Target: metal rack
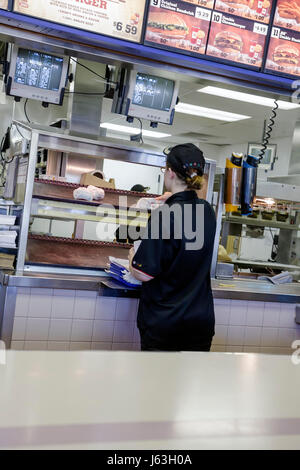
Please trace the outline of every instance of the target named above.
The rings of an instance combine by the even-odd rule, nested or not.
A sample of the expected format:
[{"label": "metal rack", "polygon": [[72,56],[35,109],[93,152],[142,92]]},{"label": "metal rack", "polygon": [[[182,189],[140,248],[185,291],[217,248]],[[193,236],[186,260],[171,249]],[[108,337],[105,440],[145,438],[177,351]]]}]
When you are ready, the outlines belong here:
[{"label": "metal rack", "polygon": [[[21,275],[24,271],[37,272],[48,272],[47,266],[27,266],[26,261],[26,254],[28,246],[30,221],[33,215],[50,219],[79,221],[94,220],[97,209],[93,205],[82,201],[78,203],[69,197],[63,201],[56,201],[54,197],[42,197],[35,194],[35,173],[38,151],[42,148],[58,152],[97,159],[111,159],[157,167],[165,166],[165,157],[162,153],[145,148],[137,148],[130,145],[124,145],[105,138],[98,140],[93,140],[71,135],[58,129],[44,128],[37,126],[16,122],[17,126],[21,128],[25,139],[30,142],[24,200],[24,208],[20,235],[16,273]],[[207,185],[206,198],[211,204],[213,200],[213,190],[216,167],[216,162],[208,160],[205,171],[207,178]],[[21,156],[20,149],[26,147],[17,142],[15,154]],[[78,267],[74,265],[74,269],[69,270],[70,274],[78,274]],[[63,267],[57,266],[56,273],[64,272]],[[141,225],[145,224],[145,213],[142,217]],[[95,275],[95,271],[88,273],[83,270],[84,274]],[[216,211],[221,208],[217,205]],[[122,208],[118,207],[120,213]],[[74,212],[74,207],[78,209]]]}]

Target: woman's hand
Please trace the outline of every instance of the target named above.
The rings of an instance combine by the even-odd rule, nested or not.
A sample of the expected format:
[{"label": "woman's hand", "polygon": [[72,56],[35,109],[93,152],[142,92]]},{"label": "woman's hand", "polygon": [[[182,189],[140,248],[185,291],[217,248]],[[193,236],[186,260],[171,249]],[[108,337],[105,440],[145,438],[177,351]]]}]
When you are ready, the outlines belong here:
[{"label": "woman's hand", "polygon": [[170,192],[166,192],[161,196],[160,196],[155,199],[158,201],[166,202],[168,198],[169,199],[172,195],[172,193]]}]

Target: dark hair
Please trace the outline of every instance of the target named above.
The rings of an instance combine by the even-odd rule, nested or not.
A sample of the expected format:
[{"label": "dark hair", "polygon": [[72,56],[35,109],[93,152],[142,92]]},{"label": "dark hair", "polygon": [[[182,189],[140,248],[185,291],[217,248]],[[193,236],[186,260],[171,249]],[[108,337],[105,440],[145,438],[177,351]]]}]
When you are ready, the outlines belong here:
[{"label": "dark hair", "polygon": [[202,186],[202,178],[204,173],[205,163],[205,159],[201,150],[193,144],[184,144],[182,145],[178,145],[170,149],[169,152],[165,152],[167,155],[167,167],[171,168],[181,180],[187,183],[188,189],[199,190]]}]

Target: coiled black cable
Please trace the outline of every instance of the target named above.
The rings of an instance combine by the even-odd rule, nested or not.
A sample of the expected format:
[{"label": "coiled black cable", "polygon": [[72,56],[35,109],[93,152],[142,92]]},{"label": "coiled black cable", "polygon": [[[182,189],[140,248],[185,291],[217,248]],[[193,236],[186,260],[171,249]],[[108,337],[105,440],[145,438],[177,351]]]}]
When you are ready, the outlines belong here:
[{"label": "coiled black cable", "polygon": [[269,118],[269,123],[266,130],[262,145],[262,148],[259,154],[259,163],[264,158],[271,136],[277,115],[277,111],[279,107],[279,105],[277,99],[275,99],[274,102],[274,108],[272,109],[272,113],[270,119]]}]

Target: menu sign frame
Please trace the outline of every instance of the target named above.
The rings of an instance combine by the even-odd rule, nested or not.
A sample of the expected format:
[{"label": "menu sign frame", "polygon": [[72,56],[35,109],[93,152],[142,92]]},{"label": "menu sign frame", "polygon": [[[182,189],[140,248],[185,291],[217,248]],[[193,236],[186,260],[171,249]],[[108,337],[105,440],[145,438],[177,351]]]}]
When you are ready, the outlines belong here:
[{"label": "menu sign frame", "polygon": [[212,10],[207,8],[200,7],[190,1],[182,0],[174,0],[170,1],[166,0],[149,0],[148,14],[145,23],[145,29],[144,44],[162,49],[199,57],[205,57],[206,48],[209,32],[211,20]]},{"label": "menu sign frame", "polygon": [[147,0],[43,0],[38,2],[35,0],[15,0],[13,11],[16,13],[41,19],[46,21],[97,34],[115,38],[135,43],[141,43],[143,38],[144,19],[147,7]]},{"label": "menu sign frame", "polygon": [[292,30],[277,27],[273,26],[268,49],[266,56],[266,61],[264,69],[265,73],[288,78],[300,78],[300,32]]}]

